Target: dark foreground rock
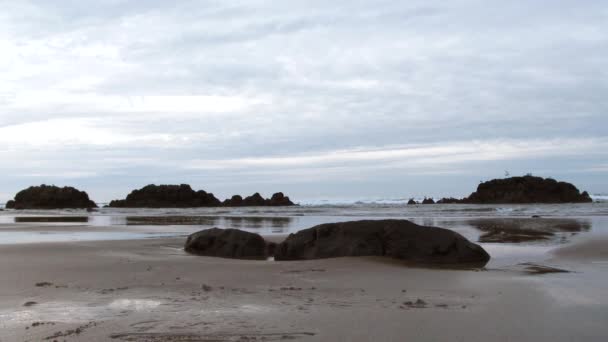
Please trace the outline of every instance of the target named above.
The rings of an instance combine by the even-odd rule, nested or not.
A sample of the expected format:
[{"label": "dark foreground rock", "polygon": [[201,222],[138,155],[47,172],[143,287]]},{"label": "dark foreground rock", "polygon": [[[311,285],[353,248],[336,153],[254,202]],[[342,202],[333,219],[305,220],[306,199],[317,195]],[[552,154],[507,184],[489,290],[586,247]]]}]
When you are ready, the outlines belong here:
[{"label": "dark foreground rock", "polygon": [[62,209],[66,208],[75,209],[96,208],[97,206],[94,202],[90,200],[88,195],[85,191],[80,191],[72,187],[59,187],[52,185],[43,185],[30,187],[17,193],[14,200],[8,201],[5,208],[12,209]]},{"label": "dark foreground rock", "polygon": [[592,200],[587,192],[580,193],[578,189],[572,184],[565,182],[559,182],[550,178],[544,178],[529,175],[521,177],[514,177],[502,179],[496,179],[479,184],[477,191],[472,193],[469,197],[462,200],[462,203],[487,204],[506,204],[510,203],[514,204],[529,203],[577,203],[592,202]]},{"label": "dark foreground rock", "polygon": [[125,200],[114,200],[109,203],[109,207],[153,208],[177,208],[200,207],[209,207],[218,206],[222,203],[211,193],[208,193],[202,190],[195,191],[187,184],[179,185],[148,185],[138,190],[134,190],[127,196]]},{"label": "dark foreground rock", "polygon": [[435,201],[431,198],[424,198],[422,202],[422,204],[435,204]]},{"label": "dark foreground rock", "polygon": [[265,259],[268,255],[268,249],[274,249],[274,244],[268,246],[266,242],[260,235],[236,229],[225,229],[213,228],[194,233],[189,236],[185,244],[185,251],[189,253],[204,256],[244,259]]},{"label": "dark foreground rock", "polygon": [[413,199],[409,199],[407,203],[409,205],[415,205],[418,203]]},{"label": "dark foreground rock", "polygon": [[488,254],[482,247],[469,241],[458,233],[443,228],[420,226],[406,220],[364,220],[338,223],[323,224],[291,234],[286,240],[278,245],[275,250],[275,260],[302,260],[354,256],[384,256],[424,264],[468,264],[485,265],[490,258]]}]

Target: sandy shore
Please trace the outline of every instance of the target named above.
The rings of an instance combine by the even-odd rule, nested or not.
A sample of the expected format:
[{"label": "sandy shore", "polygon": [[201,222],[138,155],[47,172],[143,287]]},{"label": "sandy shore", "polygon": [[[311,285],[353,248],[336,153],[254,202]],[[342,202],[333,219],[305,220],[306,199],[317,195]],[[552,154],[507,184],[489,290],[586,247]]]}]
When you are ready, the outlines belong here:
[{"label": "sandy shore", "polygon": [[[0,341],[240,341],[244,340],[273,341],[285,340],[312,341],[469,341],[473,340],[500,341],[540,341],[603,340],[608,334],[608,304],[593,288],[588,292],[589,301],[581,300],[581,290],[573,297],[568,287],[578,284],[574,273],[533,274],[520,269],[452,270],[409,268],[399,263],[373,258],[346,258],[299,262],[246,261],[190,256],[181,251],[183,239],[168,239],[0,245]],[[566,251],[569,267],[574,267],[570,252]]]}]

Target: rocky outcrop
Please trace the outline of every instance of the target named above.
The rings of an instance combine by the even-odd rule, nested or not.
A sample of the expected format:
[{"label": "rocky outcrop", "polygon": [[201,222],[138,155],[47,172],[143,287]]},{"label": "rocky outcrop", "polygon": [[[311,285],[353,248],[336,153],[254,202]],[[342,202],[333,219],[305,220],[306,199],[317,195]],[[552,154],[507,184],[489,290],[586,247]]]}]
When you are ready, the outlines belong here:
[{"label": "rocky outcrop", "polygon": [[290,200],[290,199],[281,192],[280,192],[273,194],[271,198],[267,201],[267,205],[272,206],[291,206],[295,204]]},{"label": "rocky outcrop", "polygon": [[450,197],[448,198],[443,198],[437,201],[436,203],[439,204],[453,204],[460,203],[461,201],[461,200],[456,198]]},{"label": "rocky outcrop", "polygon": [[271,199],[265,199],[258,193],[256,193],[243,199],[242,197],[238,195],[232,196],[232,198],[223,202],[222,205],[227,206],[290,206],[295,205],[290,199],[281,192],[272,195]]},{"label": "rocky outcrop", "polygon": [[435,204],[435,201],[431,198],[424,198],[422,202],[420,203],[425,204]]},{"label": "rocky outcrop", "polygon": [[482,247],[469,241],[458,233],[446,229],[434,227],[420,226],[406,220],[364,220],[338,223],[323,224],[291,234],[286,240],[278,245],[275,250],[275,260],[302,260],[354,256],[382,256],[405,260],[410,262],[426,264],[486,264],[490,257]]},{"label": "rocky outcrop", "polygon": [[218,206],[222,203],[211,193],[208,193],[202,190],[195,191],[187,184],[179,185],[149,185],[138,190],[134,190],[123,200],[115,200],[109,203],[109,207],[168,208],[208,207]]},{"label": "rocky outcrop", "polygon": [[189,253],[204,256],[244,259],[265,259],[269,253],[269,248],[274,249],[274,244],[268,246],[266,242],[260,235],[236,229],[225,229],[213,228],[194,233],[189,236],[185,244],[185,251]]},{"label": "rocky outcrop", "polygon": [[413,199],[409,199],[407,203],[409,205],[415,205],[418,203]]},{"label": "rocky outcrop", "polygon": [[212,207],[227,206],[231,207],[250,206],[284,206],[295,205],[289,198],[285,196],[280,192],[275,194],[269,199],[264,199],[259,193],[249,196],[244,199],[239,195],[235,195],[221,203],[212,193],[208,193],[202,190],[196,191],[186,184],[179,185],[149,185],[137,190],[133,190],[124,200],[114,200],[109,203],[108,207],[127,208],[181,208]]},{"label": "rocky outcrop", "polygon": [[477,191],[473,192],[470,196],[460,201],[463,203],[486,204],[502,204],[541,203],[577,203],[592,202],[592,200],[587,192],[580,193],[578,189],[572,184],[565,182],[559,182],[553,179],[538,177],[529,175],[521,177],[514,177],[502,179],[496,179],[479,184]]},{"label": "rocky outcrop", "polygon": [[243,203],[244,206],[262,206],[266,205],[266,201],[260,194],[256,192],[256,193],[250,196],[244,198]]},{"label": "rocky outcrop", "polygon": [[96,208],[97,206],[94,202],[90,200],[88,195],[85,191],[80,191],[72,187],[59,187],[52,185],[43,185],[30,187],[17,193],[14,199],[6,203],[6,208],[11,209],[57,209],[72,208],[77,209]]},{"label": "rocky outcrop", "polygon": [[237,207],[242,206],[244,205],[242,196],[238,195],[235,195],[230,198],[231,199],[226,199],[222,204],[222,205],[227,206],[233,206]]}]

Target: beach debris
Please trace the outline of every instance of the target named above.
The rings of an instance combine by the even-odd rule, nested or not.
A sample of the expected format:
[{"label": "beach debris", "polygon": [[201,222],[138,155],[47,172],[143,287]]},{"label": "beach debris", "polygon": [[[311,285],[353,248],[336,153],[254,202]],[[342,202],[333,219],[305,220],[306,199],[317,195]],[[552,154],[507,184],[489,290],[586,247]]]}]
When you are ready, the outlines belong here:
[{"label": "beach debris", "polygon": [[202,290],[206,292],[208,292],[212,291],[212,287],[208,285],[204,284],[202,284],[201,287]]},{"label": "beach debris", "polygon": [[49,287],[54,285],[53,283],[44,281],[45,282],[39,282],[34,285],[37,287]]},{"label": "beach debris", "polygon": [[554,267],[543,265],[527,262],[529,263],[521,263],[517,265],[524,266],[524,268],[525,272],[536,275],[538,274],[561,273],[570,273],[571,271]]},{"label": "beach debris", "polygon": [[283,291],[301,291],[302,289],[303,288],[295,287],[289,286],[291,287],[281,287],[280,290]]},{"label": "beach debris", "polygon": [[113,288],[103,289],[98,292],[101,294],[106,294],[111,293],[117,291],[121,291],[129,289],[129,287],[120,287],[118,288]]},{"label": "beach debris", "polygon": [[37,302],[33,301],[29,301],[23,304],[24,307],[28,307],[33,306],[38,304]]},{"label": "beach debris", "polygon": [[31,327],[36,327],[46,325],[55,325],[55,323],[53,322],[33,322],[31,325]]},{"label": "beach debris", "polygon": [[46,340],[53,340],[60,337],[68,337],[74,335],[79,335],[89,328],[97,325],[97,323],[92,321],[88,323],[80,326],[74,329],[64,330],[66,331],[60,331],[56,332],[52,335],[44,338]]},{"label": "beach debris", "polygon": [[408,308],[426,308],[427,306],[427,302],[419,298],[414,302],[412,301],[407,301],[402,304],[404,305],[400,307],[403,308],[403,306],[404,306]]}]

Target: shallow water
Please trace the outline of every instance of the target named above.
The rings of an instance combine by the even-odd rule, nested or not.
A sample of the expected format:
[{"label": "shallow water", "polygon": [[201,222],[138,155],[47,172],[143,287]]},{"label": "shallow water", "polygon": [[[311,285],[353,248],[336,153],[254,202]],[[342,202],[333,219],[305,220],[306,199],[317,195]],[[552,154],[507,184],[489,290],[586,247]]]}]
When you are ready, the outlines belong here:
[{"label": "shallow water", "polygon": [[[559,239],[567,240],[578,234],[608,234],[608,202],[584,204],[534,205],[462,205],[458,204],[438,205],[369,204],[272,207],[161,209],[127,209],[105,208],[89,213],[84,210],[0,210],[0,244],[63,241],[134,239],[155,237],[178,236],[213,227],[241,229],[265,235],[285,235],[322,223],[367,219],[408,219],[423,225],[444,227],[457,231],[469,239],[477,241],[486,222],[512,225],[516,223],[525,227],[532,225],[544,225],[559,221],[568,228],[556,233],[550,244],[559,243]],[[532,216],[542,216],[541,220],[533,221]],[[45,228],[54,233],[44,235]]]}]

